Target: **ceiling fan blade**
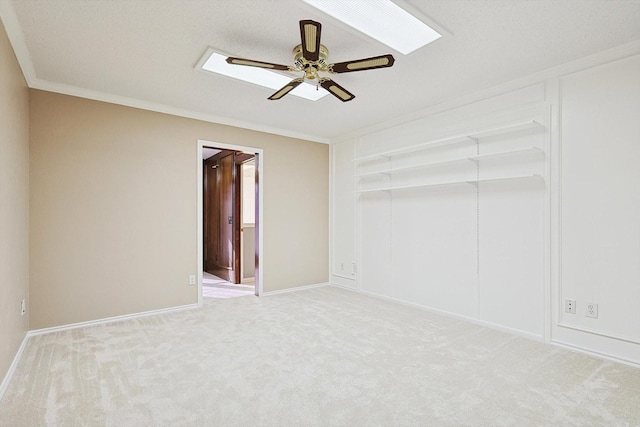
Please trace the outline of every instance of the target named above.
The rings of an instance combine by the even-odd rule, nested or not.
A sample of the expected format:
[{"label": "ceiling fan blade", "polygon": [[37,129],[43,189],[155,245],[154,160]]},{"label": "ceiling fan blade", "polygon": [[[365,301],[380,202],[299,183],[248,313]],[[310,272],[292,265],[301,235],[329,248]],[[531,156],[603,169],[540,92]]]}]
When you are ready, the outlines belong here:
[{"label": "ceiling fan blade", "polygon": [[391,54],[386,55],[362,59],[333,64],[329,66],[330,71],[337,73],[341,73],[358,71],[390,67],[394,64],[395,60]]},{"label": "ceiling fan blade", "polygon": [[355,96],[344,88],[332,80],[328,78],[322,78],[319,82],[320,85],[330,93],[342,101],[345,102],[349,101],[355,98]]},{"label": "ceiling fan blade", "polygon": [[319,58],[321,29],[322,25],[318,22],[310,20],[300,20],[300,28],[302,45],[303,57],[309,61],[317,61]]},{"label": "ceiling fan blade", "polygon": [[303,82],[304,79],[300,78],[298,79],[294,79],[288,83],[268,98],[270,100],[279,100],[290,92]]},{"label": "ceiling fan blade", "polygon": [[293,71],[292,67],[284,65],[264,62],[247,59],[231,57],[228,57],[226,60],[227,63],[237,65],[249,66],[269,69],[274,70]]}]

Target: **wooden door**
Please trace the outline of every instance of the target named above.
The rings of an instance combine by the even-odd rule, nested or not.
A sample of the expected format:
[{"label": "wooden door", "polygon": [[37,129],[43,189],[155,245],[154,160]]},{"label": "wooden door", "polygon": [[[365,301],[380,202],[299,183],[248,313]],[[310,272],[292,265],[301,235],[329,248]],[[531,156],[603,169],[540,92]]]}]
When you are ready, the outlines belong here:
[{"label": "wooden door", "polygon": [[204,229],[204,270],[233,283],[239,283],[239,269],[237,265],[237,238],[235,234],[236,216],[236,178],[235,151],[224,150],[204,162],[204,211],[203,215]]},{"label": "wooden door", "polygon": [[214,207],[217,205],[216,198],[216,194],[217,172],[216,174],[217,162],[215,159],[211,158],[203,161],[203,248],[204,270],[208,272],[212,271],[216,262],[216,253],[218,234],[217,229],[218,225],[217,211]]}]

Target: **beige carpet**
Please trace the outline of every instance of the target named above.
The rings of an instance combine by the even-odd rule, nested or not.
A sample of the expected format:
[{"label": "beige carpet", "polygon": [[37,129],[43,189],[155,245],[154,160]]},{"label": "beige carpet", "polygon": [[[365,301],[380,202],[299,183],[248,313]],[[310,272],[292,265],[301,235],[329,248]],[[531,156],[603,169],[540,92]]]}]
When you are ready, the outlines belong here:
[{"label": "beige carpet", "polygon": [[529,340],[335,288],[328,287],[271,296],[208,300],[203,308],[32,337],[0,407],[0,426],[451,426],[615,426],[640,425],[640,370],[533,342]]}]

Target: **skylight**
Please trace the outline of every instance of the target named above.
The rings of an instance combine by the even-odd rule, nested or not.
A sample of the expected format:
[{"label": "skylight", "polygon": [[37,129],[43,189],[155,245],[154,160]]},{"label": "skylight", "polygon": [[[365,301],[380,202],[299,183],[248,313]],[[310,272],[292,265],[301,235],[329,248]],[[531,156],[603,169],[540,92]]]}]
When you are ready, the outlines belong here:
[{"label": "skylight", "polygon": [[[288,77],[278,73],[261,68],[233,65],[226,62],[226,56],[212,51],[209,57],[202,65],[202,69],[208,71],[223,75],[272,89],[275,91],[283,87],[292,80],[295,76]],[[293,95],[314,101],[321,99],[329,93],[326,90],[320,87],[315,86],[305,82],[297,87],[289,93]]]},{"label": "skylight", "polygon": [[436,40],[441,37],[439,33],[389,0],[302,0],[306,3],[337,19],[405,55],[409,54],[419,48]]}]

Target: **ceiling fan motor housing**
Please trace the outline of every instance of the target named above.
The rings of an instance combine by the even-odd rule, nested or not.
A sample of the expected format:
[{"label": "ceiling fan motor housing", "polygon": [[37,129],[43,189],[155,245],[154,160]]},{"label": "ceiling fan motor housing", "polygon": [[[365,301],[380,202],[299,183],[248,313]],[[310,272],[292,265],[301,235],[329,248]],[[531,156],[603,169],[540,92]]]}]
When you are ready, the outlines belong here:
[{"label": "ceiling fan motor housing", "polygon": [[312,80],[319,79],[318,72],[329,72],[329,66],[327,62],[329,51],[324,45],[320,45],[319,52],[319,57],[317,61],[310,61],[306,59],[302,48],[302,44],[298,44],[293,50],[294,62],[296,69],[305,73],[305,79]]}]

